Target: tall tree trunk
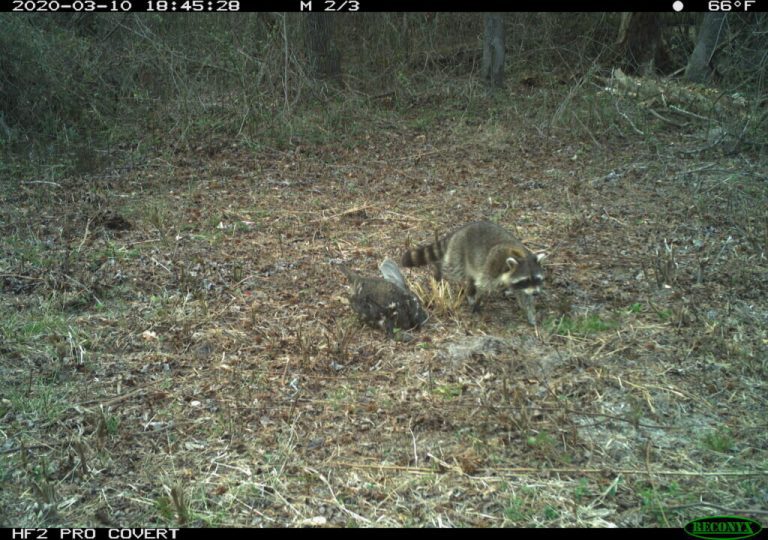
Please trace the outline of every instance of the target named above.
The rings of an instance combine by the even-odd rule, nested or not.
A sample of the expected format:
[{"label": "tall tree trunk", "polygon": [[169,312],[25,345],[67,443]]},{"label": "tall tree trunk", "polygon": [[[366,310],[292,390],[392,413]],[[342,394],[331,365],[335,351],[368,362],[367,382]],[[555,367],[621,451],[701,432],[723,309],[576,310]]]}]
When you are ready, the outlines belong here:
[{"label": "tall tree trunk", "polygon": [[661,54],[661,18],[659,13],[636,12],[632,13],[623,13],[619,33],[618,44],[624,47],[625,55],[624,69],[627,73],[634,74],[638,73],[649,75],[654,73],[657,56]]},{"label": "tall tree trunk", "polygon": [[307,51],[310,65],[310,71],[315,77],[332,80],[337,82],[341,79],[340,53],[333,40],[333,30],[335,15],[326,13],[313,12],[304,14]]},{"label": "tall tree trunk", "polygon": [[502,87],[504,76],[505,44],[505,37],[503,21],[501,14],[487,13],[484,18],[485,23],[481,72],[483,80],[492,87]]},{"label": "tall tree trunk", "polygon": [[726,13],[720,12],[705,13],[700,29],[696,45],[694,50],[690,57],[686,68],[685,76],[690,82],[705,83],[709,82],[713,73],[710,63],[713,56],[724,26],[725,18]]}]

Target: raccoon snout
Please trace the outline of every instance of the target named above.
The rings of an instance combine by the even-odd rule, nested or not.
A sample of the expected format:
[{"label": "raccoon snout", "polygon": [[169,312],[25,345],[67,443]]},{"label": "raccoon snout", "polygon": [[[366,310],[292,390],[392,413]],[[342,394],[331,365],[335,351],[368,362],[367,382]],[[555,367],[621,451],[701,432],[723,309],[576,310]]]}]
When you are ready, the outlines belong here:
[{"label": "raccoon snout", "polygon": [[536,295],[541,294],[542,290],[541,286],[529,286],[524,285],[520,286],[513,286],[509,288],[505,292],[505,296],[510,296],[522,293],[526,295],[532,296]]}]

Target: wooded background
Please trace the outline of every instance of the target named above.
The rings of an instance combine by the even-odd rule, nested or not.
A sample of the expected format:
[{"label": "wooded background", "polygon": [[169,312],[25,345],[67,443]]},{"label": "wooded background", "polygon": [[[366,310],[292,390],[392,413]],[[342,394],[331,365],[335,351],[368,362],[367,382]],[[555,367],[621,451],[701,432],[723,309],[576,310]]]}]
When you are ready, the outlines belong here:
[{"label": "wooded background", "polygon": [[[0,19],[0,145],[8,160],[14,155],[46,163],[55,155],[68,155],[64,162],[85,170],[97,167],[118,148],[177,147],[234,135],[258,144],[283,145],[295,139],[340,136],[350,127],[343,117],[379,108],[408,107],[449,79],[475,79],[501,87],[505,79],[566,95],[608,76],[615,67],[631,75],[670,77],[703,83],[756,98],[756,106],[764,111],[768,41],[768,18],[763,14],[694,14],[510,13],[502,14],[450,13],[289,14],[267,13],[196,16],[147,14],[1,14]],[[324,128],[319,130],[314,119],[319,113]],[[548,127],[573,127],[554,121]]]}]

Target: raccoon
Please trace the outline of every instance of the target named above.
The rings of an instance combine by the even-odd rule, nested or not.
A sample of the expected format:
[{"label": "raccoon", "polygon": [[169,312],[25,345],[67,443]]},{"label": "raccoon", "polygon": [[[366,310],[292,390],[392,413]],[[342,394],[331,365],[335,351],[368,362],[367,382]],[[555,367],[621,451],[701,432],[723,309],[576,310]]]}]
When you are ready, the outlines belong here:
[{"label": "raccoon", "polygon": [[382,328],[389,337],[393,337],[395,328],[406,330],[415,329],[428,320],[418,297],[408,289],[405,280],[395,262],[386,258],[379,267],[384,279],[361,276],[342,266],[341,270],[347,277],[351,286],[349,298],[351,307],[363,322],[371,326]]},{"label": "raccoon", "polygon": [[472,312],[478,311],[483,297],[497,291],[513,292],[531,325],[536,324],[533,296],[541,291],[543,283],[543,271],[540,264],[547,254],[543,252],[535,253],[526,248],[520,240],[498,225],[484,220],[467,224],[430,244],[406,251],[402,257],[402,266],[409,267],[425,265],[431,263],[435,266],[435,279],[447,278],[452,281],[463,282]]}]

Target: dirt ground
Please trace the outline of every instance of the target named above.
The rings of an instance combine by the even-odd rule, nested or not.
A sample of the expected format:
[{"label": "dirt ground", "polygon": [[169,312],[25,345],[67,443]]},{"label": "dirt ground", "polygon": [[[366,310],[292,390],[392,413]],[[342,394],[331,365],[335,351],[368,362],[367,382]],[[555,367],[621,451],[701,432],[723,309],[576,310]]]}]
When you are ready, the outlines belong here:
[{"label": "dirt ground", "polygon": [[[680,133],[661,132],[651,142],[579,140],[520,125],[439,123],[426,131],[406,122],[373,124],[367,136],[332,144],[295,143],[287,150],[254,149],[230,143],[164,157],[92,177],[19,179],[2,193],[2,311],[0,436],[2,526],[547,526],[680,526],[701,515],[736,514],[768,520],[768,260],[768,168],[757,154],[726,155],[715,147],[692,153]],[[538,326],[530,327],[514,301],[499,294],[477,314],[431,284],[426,267],[403,270],[431,316],[423,329],[387,336],[358,322],[347,303],[347,284],[338,262],[372,277],[384,256],[399,260],[404,247],[431,241],[434,235],[479,218],[499,222],[533,249],[547,251],[545,292],[537,301]]]}]

